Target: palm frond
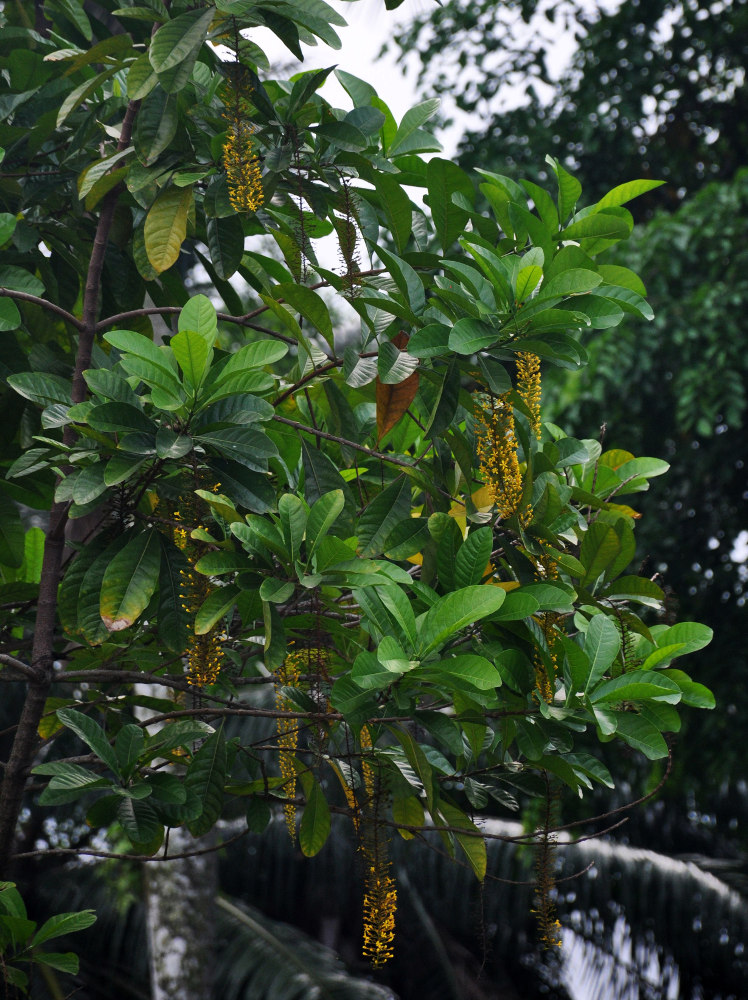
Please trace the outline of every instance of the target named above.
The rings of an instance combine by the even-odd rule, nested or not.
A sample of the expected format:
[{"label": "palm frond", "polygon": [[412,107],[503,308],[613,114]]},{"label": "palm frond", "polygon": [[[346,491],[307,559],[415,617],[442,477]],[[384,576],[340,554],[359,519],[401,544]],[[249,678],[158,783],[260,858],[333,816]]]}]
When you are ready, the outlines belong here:
[{"label": "palm frond", "polygon": [[217,902],[220,914],[219,937],[226,942],[218,958],[216,993],[226,1000],[396,1000],[395,995],[388,989],[350,974],[335,953],[309,938],[291,926],[270,920],[246,905],[219,898]]}]

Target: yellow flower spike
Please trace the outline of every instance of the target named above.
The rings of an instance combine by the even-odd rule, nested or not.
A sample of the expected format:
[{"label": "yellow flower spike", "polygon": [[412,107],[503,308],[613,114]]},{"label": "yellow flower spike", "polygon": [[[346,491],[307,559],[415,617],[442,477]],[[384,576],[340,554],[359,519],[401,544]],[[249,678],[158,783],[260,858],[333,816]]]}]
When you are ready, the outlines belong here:
[{"label": "yellow flower spike", "polygon": [[224,166],[226,173],[230,203],[236,212],[254,212],[264,204],[264,194],[259,160],[255,152],[253,136],[254,125],[238,117],[230,123],[223,149]]},{"label": "yellow flower spike", "polygon": [[[506,519],[517,513],[522,499],[523,485],[517,454],[517,444],[515,435],[513,410],[507,394],[497,397],[484,393],[474,393],[474,405],[476,446],[480,469],[493,502],[496,506],[500,517]],[[530,509],[522,512],[521,518],[522,524],[529,523]]]},{"label": "yellow flower spike", "polygon": [[541,439],[541,384],[540,359],[537,355],[527,352],[520,352],[517,358],[517,391],[530,412],[531,416],[531,428],[536,438]]},{"label": "yellow flower spike", "polygon": [[[284,790],[287,797],[293,799],[296,793],[296,771],[292,755],[296,751],[298,744],[298,720],[279,717],[276,724],[277,744],[280,750],[279,765],[284,782]],[[286,712],[294,709],[289,699],[282,694],[280,687],[293,687],[298,684],[305,655],[304,651],[290,651],[284,662],[276,671],[277,685],[275,698],[277,710]],[[284,814],[286,825],[293,844],[296,840],[296,805],[292,802],[286,802],[284,806]]]},{"label": "yellow flower spike", "polygon": [[394,953],[395,917],[397,906],[397,893],[395,883],[389,874],[390,862],[386,855],[383,861],[369,869],[367,876],[363,907],[363,956],[368,958],[374,968],[379,968],[392,958]]}]

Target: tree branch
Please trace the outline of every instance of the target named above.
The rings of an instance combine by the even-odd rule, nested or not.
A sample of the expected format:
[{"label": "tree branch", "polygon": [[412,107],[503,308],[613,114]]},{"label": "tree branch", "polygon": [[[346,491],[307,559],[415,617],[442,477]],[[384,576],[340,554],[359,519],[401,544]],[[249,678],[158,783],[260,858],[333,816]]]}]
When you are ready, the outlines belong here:
[{"label": "tree branch", "polygon": [[78,330],[82,330],[83,326],[83,322],[66,310],[58,305],[43,298],[24,292],[2,287],[0,287],[0,297],[5,297],[22,301],[37,305],[59,316],[72,325]]},{"label": "tree branch", "polygon": [[[143,307],[119,313],[99,321],[96,325],[96,332],[109,328],[127,320],[139,318],[151,315],[177,315],[183,311],[181,307],[170,306]],[[217,320],[231,323],[255,330],[266,334],[291,345],[297,345],[297,340],[271,329],[249,321],[244,317],[235,317],[227,313],[217,312]]]},{"label": "tree branch", "polygon": [[10,655],[0,653],[0,663],[12,668],[25,676],[31,680],[39,680],[38,672],[30,665]]},{"label": "tree branch", "polygon": [[358,443],[330,433],[322,431],[280,416],[276,414],[274,418],[276,421],[314,436],[333,441],[339,444],[348,446],[369,456],[405,468],[413,468],[415,464],[389,454],[378,452]]}]

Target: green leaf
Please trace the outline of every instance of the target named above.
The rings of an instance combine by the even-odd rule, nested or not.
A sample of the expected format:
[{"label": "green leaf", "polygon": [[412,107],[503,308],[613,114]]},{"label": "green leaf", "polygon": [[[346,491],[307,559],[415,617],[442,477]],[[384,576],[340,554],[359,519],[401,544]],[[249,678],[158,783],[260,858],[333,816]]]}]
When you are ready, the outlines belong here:
[{"label": "green leaf", "polygon": [[189,642],[188,615],[182,606],[183,600],[181,596],[183,583],[190,571],[190,565],[183,552],[161,535],[162,555],[159,574],[158,634],[167,649],[175,653],[181,653],[186,650]]},{"label": "green leaf", "polygon": [[581,562],[585,567],[585,576],[581,582],[585,585],[593,584],[621,554],[622,549],[620,539],[613,526],[600,521],[596,521],[590,525],[584,536],[580,549],[579,558]]},{"label": "green leaf", "polygon": [[216,623],[228,614],[236,603],[236,599],[241,592],[239,587],[233,584],[221,587],[217,587],[208,595],[195,616],[194,631],[196,635],[207,634],[214,627]]},{"label": "green leaf", "polygon": [[305,772],[300,778],[304,789],[306,800],[299,828],[299,844],[304,855],[308,857],[314,857],[324,845],[329,835],[331,824],[329,807],[319,784],[309,772]]},{"label": "green leaf", "polygon": [[433,98],[415,105],[406,112],[386,152],[389,157],[396,156],[398,148],[402,148],[410,136],[437,112],[441,101],[437,98]]},{"label": "green leaf", "polygon": [[17,218],[9,213],[0,213],[0,247],[7,243],[13,235],[17,224]]},{"label": "green leaf", "polygon": [[387,226],[394,240],[398,254],[402,255],[404,251],[411,233],[412,223],[412,208],[410,200],[396,179],[391,174],[379,174],[375,175],[375,186],[385,217]]},{"label": "green leaf", "polygon": [[208,297],[202,294],[191,296],[179,314],[178,331],[192,331],[200,335],[210,347],[214,345],[217,337],[217,317],[215,308]]},{"label": "green leaf", "polygon": [[440,673],[447,677],[463,681],[479,690],[494,690],[502,685],[501,676],[493,664],[485,657],[475,654],[460,654],[451,658],[428,664],[428,671]]},{"label": "green leaf", "polygon": [[470,532],[458,551],[454,571],[454,580],[456,588],[462,588],[480,583],[490,559],[492,548],[492,530],[486,526]]},{"label": "green leaf", "polygon": [[553,168],[557,178],[558,186],[558,198],[559,216],[561,221],[566,219],[576,204],[581,194],[582,188],[580,182],[557,162],[547,156],[547,160]]},{"label": "green leaf", "polygon": [[183,329],[171,339],[170,346],[189,386],[195,389],[199,387],[209,368],[213,353],[212,348],[200,333],[190,330]]},{"label": "green leaf", "polygon": [[662,759],[668,756],[668,747],[660,732],[652,723],[637,715],[631,713],[613,712],[617,735],[633,748],[641,752],[650,760]]},{"label": "green leaf", "polygon": [[42,952],[34,954],[34,961],[39,964],[73,975],[77,975],[79,971],[80,961],[78,955],[71,952],[63,953]]},{"label": "green leaf", "polygon": [[713,630],[707,626],[696,622],[681,622],[658,633],[657,638],[658,646],[680,643],[684,645],[678,655],[684,655],[702,649],[710,643],[713,637]]},{"label": "green leaf", "polygon": [[619,631],[614,622],[604,614],[598,614],[593,617],[588,626],[585,638],[584,650],[590,663],[590,671],[585,684],[585,691],[589,692],[612,664],[621,647],[621,639]]},{"label": "green leaf", "polygon": [[359,542],[359,555],[364,558],[377,555],[384,551],[390,532],[410,513],[410,503],[411,489],[410,480],[405,476],[400,476],[381,493],[365,508],[359,520],[357,533]]},{"label": "green leaf", "polygon": [[281,604],[286,602],[293,594],[296,585],[291,581],[285,581],[275,578],[269,578],[264,580],[260,588],[259,593],[262,600],[270,603]]},{"label": "green leaf", "polygon": [[145,246],[149,261],[158,274],[171,267],[178,259],[182,244],[185,240],[188,214],[192,203],[193,195],[191,187],[180,188],[172,187],[160,194],[149,211],[145,221]]},{"label": "green leaf", "polygon": [[211,829],[220,816],[223,806],[227,764],[226,742],[221,728],[209,737],[195,755],[188,769],[185,779],[186,792],[196,795],[202,805],[202,810],[198,818],[187,824],[194,837],[201,836]]},{"label": "green leaf", "polygon": [[159,832],[163,832],[163,827],[154,809],[147,800],[123,797],[117,811],[117,816],[126,835],[134,845],[148,845],[159,837]]},{"label": "green leaf", "polygon": [[142,410],[135,406],[124,402],[109,402],[96,405],[90,409],[85,422],[98,431],[122,434],[128,432],[142,432],[152,435],[156,433],[157,426]]},{"label": "green leaf", "polygon": [[561,296],[576,295],[587,293],[602,283],[602,278],[597,272],[583,268],[570,268],[552,277],[541,286],[539,298],[542,299]]},{"label": "green leaf", "polygon": [[598,209],[622,205],[635,198],[664,184],[664,181],[656,180],[638,179],[619,185],[607,193],[597,204]]},{"label": "green leaf", "polygon": [[664,594],[661,588],[650,579],[632,575],[618,578],[601,592],[601,597],[614,597],[620,600],[630,600],[655,608],[661,607],[664,600]]},{"label": "green leaf", "polygon": [[280,283],[274,289],[274,294],[277,299],[283,299],[304,318],[308,320],[324,337],[328,344],[332,347],[334,339],[332,323],[328,309],[321,297],[313,290],[302,285],[290,283]]},{"label": "green leaf", "polygon": [[233,426],[206,433],[196,435],[196,440],[225,456],[238,462],[256,472],[266,472],[268,467],[268,459],[278,454],[276,446],[270,437],[262,431],[243,426]]},{"label": "green leaf", "polygon": [[176,95],[168,94],[159,87],[146,97],[137,115],[133,136],[133,144],[140,162],[146,166],[154,164],[175,138],[179,122],[178,102]]},{"label": "green leaf", "polygon": [[126,775],[130,774],[144,748],[144,734],[142,728],[134,724],[125,724],[117,734],[115,741],[115,752],[119,768],[119,773]]},{"label": "green leaf", "polygon": [[58,914],[50,918],[40,927],[33,940],[33,946],[37,947],[51,939],[86,929],[96,921],[97,917],[93,910],[85,910],[81,911]]},{"label": "green leaf", "polygon": [[499,588],[484,586],[471,586],[442,597],[423,615],[419,619],[419,654],[421,659],[442,645],[451,636],[465,626],[497,611],[505,599],[505,592]]},{"label": "green leaf", "polygon": [[489,325],[471,317],[464,317],[455,323],[449,335],[448,344],[450,349],[461,355],[471,355],[496,343],[500,336],[499,331]]},{"label": "green leaf", "polygon": [[620,240],[628,237],[630,228],[626,220],[610,213],[600,212],[599,214],[589,215],[575,221],[558,234],[558,240],[578,240],[587,238]]},{"label": "green leaf", "polygon": [[212,20],[215,15],[212,8],[204,9],[198,8],[179,15],[160,27],[153,37],[148,50],[150,62],[156,72],[160,74],[176,67],[191,56],[194,50],[200,47],[205,40]]},{"label": "green leaf", "polygon": [[335,522],[342,511],[345,503],[344,493],[340,488],[322,495],[314,502],[310,510],[306,530],[307,558],[311,557],[318,544]]},{"label": "green leaf", "polygon": [[15,303],[8,298],[0,298],[0,331],[16,330],[21,324],[21,318],[20,313]]},{"label": "green leaf", "polygon": [[2,265],[0,269],[0,287],[21,291],[38,296],[43,296],[45,289],[44,283],[27,269],[11,265]]},{"label": "green leaf", "polygon": [[481,883],[485,879],[487,868],[487,850],[485,841],[478,827],[459,809],[442,799],[439,803],[439,810],[445,822],[449,827],[462,828],[469,832],[452,834],[460,845],[475,875]]},{"label": "green leaf", "polygon": [[682,703],[692,707],[710,710],[715,708],[716,702],[713,693],[705,686],[695,682],[683,671],[676,669],[669,669],[658,672],[676,683],[682,692]]},{"label": "green leaf", "polygon": [[385,341],[380,344],[377,366],[377,371],[380,382],[386,385],[393,385],[401,383],[411,375],[418,368],[418,360],[405,351],[399,350],[395,344],[390,341]]},{"label": "green leaf", "polygon": [[590,695],[590,700],[594,703],[607,702],[618,703],[626,701],[655,701],[676,704],[681,701],[681,690],[678,684],[659,671],[632,671],[598,685]]},{"label": "green leaf", "polygon": [[429,194],[429,205],[437,236],[445,254],[464,229],[469,216],[467,211],[454,203],[452,196],[457,191],[472,202],[474,195],[473,185],[468,175],[450,160],[446,160],[435,157],[430,160],[426,169],[426,182]]},{"label": "green leaf", "polygon": [[31,372],[11,375],[6,381],[14,390],[25,398],[45,406],[54,403],[70,405],[72,401],[72,389],[70,381],[60,376],[38,372]]},{"label": "green leaf", "polygon": [[119,775],[119,765],[115,751],[111,746],[102,728],[90,717],[74,709],[68,708],[57,709],[57,715],[64,725],[78,735],[90,748],[115,774]]},{"label": "green leaf", "polygon": [[132,625],[149,603],[158,583],[161,554],[159,533],[154,529],[136,534],[114,558],[105,571],[101,589],[100,606],[101,617],[108,631],[117,632]]}]

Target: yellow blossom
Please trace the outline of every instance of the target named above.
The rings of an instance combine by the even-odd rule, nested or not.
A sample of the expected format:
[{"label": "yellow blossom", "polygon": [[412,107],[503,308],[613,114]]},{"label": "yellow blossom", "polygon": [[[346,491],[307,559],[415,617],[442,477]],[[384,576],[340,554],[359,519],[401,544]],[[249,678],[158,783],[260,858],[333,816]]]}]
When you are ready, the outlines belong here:
[{"label": "yellow blossom", "polygon": [[517,391],[530,412],[531,416],[530,424],[534,434],[539,440],[541,435],[541,384],[540,359],[537,355],[527,352],[520,352],[517,359]]},{"label": "yellow blossom", "polygon": [[[517,513],[522,499],[523,485],[517,454],[517,444],[515,435],[513,410],[507,394],[497,397],[484,393],[475,393],[474,398],[476,446],[480,469],[493,502],[496,506],[500,517],[506,519]],[[528,509],[521,513],[521,522],[528,523],[530,513]]]}]

